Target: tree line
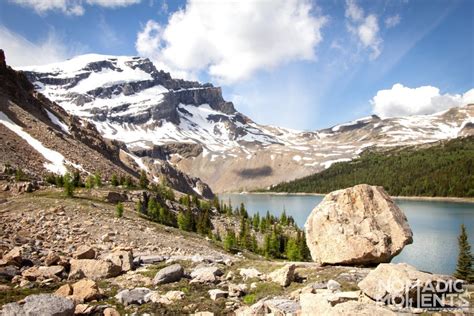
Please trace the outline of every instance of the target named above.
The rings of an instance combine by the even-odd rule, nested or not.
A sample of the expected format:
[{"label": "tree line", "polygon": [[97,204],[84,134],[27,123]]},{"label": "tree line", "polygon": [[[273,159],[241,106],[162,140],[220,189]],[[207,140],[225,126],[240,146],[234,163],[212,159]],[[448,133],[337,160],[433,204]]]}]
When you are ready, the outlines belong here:
[{"label": "tree line", "polygon": [[474,197],[474,136],[470,136],[446,141],[427,148],[410,147],[393,149],[385,152],[370,151],[363,153],[361,157],[350,162],[335,163],[329,168],[319,173],[292,181],[279,184],[270,188],[269,191],[283,192],[325,193],[363,183],[382,186],[390,195],[399,196],[405,196]]}]

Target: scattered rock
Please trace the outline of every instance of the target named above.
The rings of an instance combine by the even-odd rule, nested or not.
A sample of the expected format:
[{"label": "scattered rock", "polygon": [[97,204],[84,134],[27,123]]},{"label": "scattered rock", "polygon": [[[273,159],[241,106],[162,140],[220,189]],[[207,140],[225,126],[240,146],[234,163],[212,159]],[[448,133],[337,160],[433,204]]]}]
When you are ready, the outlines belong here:
[{"label": "scattered rock", "polygon": [[116,309],[109,307],[105,309],[104,308],[103,315],[104,316],[120,316],[120,314]]},{"label": "scattered rock", "polygon": [[249,279],[256,278],[260,278],[264,275],[261,272],[254,268],[241,268],[239,271],[240,274],[244,280],[245,281]]},{"label": "scattered rock", "polygon": [[223,273],[219,268],[215,267],[200,267],[192,271],[191,275],[190,275],[192,279],[191,283],[212,283],[216,281],[218,276],[224,275],[223,274]]},{"label": "scattered rock", "polygon": [[132,251],[126,250],[116,250],[106,256],[106,259],[109,260],[116,265],[121,267],[122,271],[126,272],[132,270],[133,268],[133,255]]},{"label": "scattered rock", "polygon": [[336,281],[331,279],[331,280],[328,281],[326,285],[327,289],[328,289],[334,292],[336,291],[340,291],[341,287],[340,283],[339,283]]},{"label": "scattered rock", "polygon": [[172,301],[175,301],[183,299],[185,297],[185,293],[181,291],[169,291],[163,296]]},{"label": "scattered rock", "polygon": [[264,306],[268,309],[266,310],[273,315],[297,315],[299,312],[301,308],[299,303],[295,301],[283,298],[275,298],[273,299],[267,300],[264,302]]},{"label": "scattered rock", "polygon": [[34,266],[23,271],[22,274],[23,277],[31,281],[34,281],[39,278],[43,278],[44,279],[57,277],[61,275],[64,271],[65,270],[63,266]]},{"label": "scattered rock", "polygon": [[228,287],[229,296],[232,297],[239,297],[245,295],[247,291],[247,287],[246,284],[237,284],[239,285],[233,284],[229,284]]},{"label": "scattered rock", "polygon": [[147,301],[148,300],[144,298],[152,291],[150,289],[146,288],[136,288],[131,290],[127,289],[120,291],[115,297],[118,301],[126,306],[132,304],[136,304],[140,305],[146,303]]},{"label": "scattered rock", "polygon": [[169,283],[178,281],[182,278],[184,274],[184,270],[180,264],[174,264],[169,266],[158,271],[153,280],[153,284],[156,285]]},{"label": "scattered rock", "polygon": [[62,316],[74,315],[75,305],[73,301],[69,299],[49,294],[41,294],[37,295],[32,295],[25,297],[23,306],[16,303],[12,303],[4,305],[2,311],[2,316],[35,315]]},{"label": "scattered rock", "polygon": [[4,265],[12,265],[21,266],[22,260],[22,248],[20,247],[14,247],[14,248],[4,255],[2,260],[7,264]]},{"label": "scattered rock", "polygon": [[9,266],[1,267],[0,268],[0,279],[4,279],[8,281],[10,281],[16,276],[20,273],[20,271],[18,267],[13,265],[7,265]]},{"label": "scattered rock", "polygon": [[55,265],[61,260],[59,256],[54,252],[50,251],[46,257],[45,256],[45,261],[44,261],[46,266],[50,266]]},{"label": "scattered rock", "polygon": [[322,264],[342,264],[349,265],[372,264],[388,262],[402,250],[405,245],[412,243],[412,232],[407,222],[406,217],[382,187],[371,186],[363,184],[329,193],[319,205],[312,211],[305,224],[306,240],[313,260]]},{"label": "scattered rock", "polygon": [[88,246],[84,245],[82,245],[77,249],[73,256],[76,259],[94,259],[96,255],[96,253],[94,249]]},{"label": "scattered rock", "polygon": [[64,297],[68,297],[73,294],[73,289],[71,285],[69,284],[64,284],[55,291],[54,294],[58,296]]},{"label": "scattered rock", "polygon": [[211,299],[214,300],[216,300],[220,298],[224,298],[228,296],[228,293],[229,292],[218,289],[213,289],[208,291],[209,294]]},{"label": "scattered rock", "polygon": [[270,280],[279,284],[284,287],[289,286],[293,280],[294,278],[294,274],[296,266],[294,264],[290,264],[274,271],[268,275],[268,276]]},{"label": "scattered rock", "polygon": [[99,299],[101,295],[97,284],[92,280],[83,279],[75,283],[74,283],[72,287],[73,291],[72,295],[74,300],[78,302],[86,302],[94,300]]},{"label": "scattered rock", "polygon": [[144,264],[155,264],[164,261],[166,258],[164,256],[158,255],[143,255],[136,257],[138,258],[138,262],[140,262]]},{"label": "scattered rock", "polygon": [[79,279],[85,277],[94,280],[96,280],[118,276],[122,272],[121,267],[116,265],[109,261],[102,260],[86,259],[71,259],[70,262],[71,266],[71,270],[69,275],[69,279]]},{"label": "scattered rock", "polygon": [[110,191],[108,193],[106,197],[106,201],[113,204],[117,204],[119,202],[124,202],[128,201],[128,197],[127,194],[118,192]]}]

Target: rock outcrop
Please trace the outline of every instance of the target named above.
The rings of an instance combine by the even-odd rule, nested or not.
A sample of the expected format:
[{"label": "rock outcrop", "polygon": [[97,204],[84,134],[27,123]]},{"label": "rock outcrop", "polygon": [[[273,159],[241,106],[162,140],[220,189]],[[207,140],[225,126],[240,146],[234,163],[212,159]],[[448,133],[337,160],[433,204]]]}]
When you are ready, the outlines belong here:
[{"label": "rock outcrop", "polygon": [[412,232],[403,213],[384,190],[382,187],[371,186],[362,184],[353,187],[329,193],[319,205],[312,211],[305,224],[306,240],[313,260],[322,264],[362,264],[367,265],[388,262],[395,256],[400,253],[405,245],[412,243]]},{"label": "rock outcrop", "polygon": [[429,293],[431,296],[433,293],[439,295],[451,293],[456,290],[462,290],[463,281],[455,279],[449,276],[433,274],[419,271],[414,267],[405,263],[397,264],[381,264],[375,269],[369,273],[365,279],[361,281],[358,285],[365,295],[373,300],[391,304],[407,305],[410,301],[415,307],[419,303],[418,299],[422,298],[421,294]]}]

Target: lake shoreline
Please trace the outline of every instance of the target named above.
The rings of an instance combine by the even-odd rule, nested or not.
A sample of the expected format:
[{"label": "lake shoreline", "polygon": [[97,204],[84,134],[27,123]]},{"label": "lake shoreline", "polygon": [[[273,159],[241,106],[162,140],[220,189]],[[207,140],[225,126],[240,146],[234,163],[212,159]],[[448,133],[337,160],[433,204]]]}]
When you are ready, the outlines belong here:
[{"label": "lake shoreline", "polygon": [[[391,196],[393,199],[400,200],[426,201],[441,202],[446,202],[467,203],[474,203],[474,198],[460,197],[436,197],[414,196]],[[324,196],[327,194],[319,193],[307,193],[297,192],[293,193],[285,192],[226,192],[220,194],[237,194],[260,195],[265,195],[288,196]]]}]

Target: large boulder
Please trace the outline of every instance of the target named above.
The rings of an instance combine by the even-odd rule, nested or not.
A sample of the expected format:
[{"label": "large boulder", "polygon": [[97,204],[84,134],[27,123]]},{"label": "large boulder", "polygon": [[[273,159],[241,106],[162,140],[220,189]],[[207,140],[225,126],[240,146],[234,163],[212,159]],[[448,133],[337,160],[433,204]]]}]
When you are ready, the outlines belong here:
[{"label": "large boulder", "polygon": [[12,303],[4,305],[0,314],[4,316],[33,315],[65,316],[74,315],[75,305],[73,301],[69,299],[49,294],[40,294],[38,295],[30,295],[24,299],[24,304]]},{"label": "large boulder", "polygon": [[372,186],[361,184],[353,187],[329,193],[317,207],[312,211],[305,224],[306,240],[313,260],[322,264],[333,264],[356,265],[374,264],[388,262],[395,256],[400,253],[405,245],[412,243],[412,233],[405,216],[382,187]]},{"label": "large boulder", "polygon": [[83,259],[70,259],[70,270],[69,279],[80,279],[85,277],[94,280],[96,280],[118,276],[122,271],[121,267],[117,265],[110,261],[105,260]]},{"label": "large boulder", "polygon": [[153,280],[153,284],[156,285],[169,283],[178,281],[182,278],[184,274],[184,270],[180,264],[174,264],[169,266],[158,271],[155,276]]},{"label": "large boulder", "polygon": [[441,297],[445,294],[456,292],[462,292],[463,281],[454,278],[449,276],[433,274],[419,271],[414,267],[405,263],[393,264],[381,264],[367,275],[358,285],[364,294],[373,300],[389,304],[406,305],[419,306],[418,300],[423,299],[423,295],[432,297],[434,295]]},{"label": "large boulder", "polygon": [[94,249],[86,245],[81,245],[76,251],[73,256],[76,259],[94,259],[96,255],[96,253]]}]

